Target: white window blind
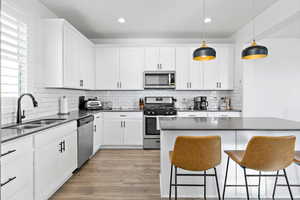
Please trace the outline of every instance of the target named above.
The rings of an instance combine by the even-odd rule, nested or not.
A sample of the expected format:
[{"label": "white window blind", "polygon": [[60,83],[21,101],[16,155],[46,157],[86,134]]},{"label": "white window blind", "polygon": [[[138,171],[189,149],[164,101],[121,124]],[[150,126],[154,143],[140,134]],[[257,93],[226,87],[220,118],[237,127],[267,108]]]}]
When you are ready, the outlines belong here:
[{"label": "white window blind", "polygon": [[21,21],[8,14],[4,12],[1,12],[1,93],[2,97],[17,97],[22,93],[26,91],[26,80],[27,58],[27,25]]}]

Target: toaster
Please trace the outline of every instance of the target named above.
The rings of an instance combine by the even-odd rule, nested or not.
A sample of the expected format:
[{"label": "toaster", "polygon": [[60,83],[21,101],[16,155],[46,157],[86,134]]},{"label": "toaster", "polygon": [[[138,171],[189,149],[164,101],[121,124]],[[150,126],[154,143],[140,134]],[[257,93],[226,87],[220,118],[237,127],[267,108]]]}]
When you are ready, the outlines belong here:
[{"label": "toaster", "polygon": [[85,108],[88,110],[98,110],[103,109],[103,106],[101,101],[99,100],[87,100],[85,104]]}]

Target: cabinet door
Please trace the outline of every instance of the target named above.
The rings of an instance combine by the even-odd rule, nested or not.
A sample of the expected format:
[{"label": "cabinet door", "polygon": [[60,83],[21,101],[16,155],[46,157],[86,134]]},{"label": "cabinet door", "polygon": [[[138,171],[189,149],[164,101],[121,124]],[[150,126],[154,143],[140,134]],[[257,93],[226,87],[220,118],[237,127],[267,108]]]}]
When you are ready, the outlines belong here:
[{"label": "cabinet door", "polygon": [[79,45],[79,34],[72,28],[65,24],[64,27],[64,79],[64,87],[73,88],[80,88],[79,69],[79,54],[80,50]]},{"label": "cabinet door", "polygon": [[222,59],[221,52],[220,54],[219,49],[216,49],[217,54],[216,59],[203,62],[202,61],[203,67],[203,89],[212,90],[220,89],[219,76],[220,72],[219,71],[220,60]]},{"label": "cabinet door", "polygon": [[120,48],[120,78],[121,84],[120,86],[122,90],[142,90],[143,88],[143,80],[144,58],[144,48],[137,48],[131,47],[133,48]]},{"label": "cabinet door", "polygon": [[117,48],[97,48],[96,51],[96,89],[103,90],[109,90],[118,89],[119,73],[119,49]]},{"label": "cabinet door", "polygon": [[[195,90],[199,90],[203,89],[203,62],[199,61],[194,61],[191,57],[190,72],[190,89]],[[190,50],[190,54],[192,58],[193,52],[193,51],[197,48],[193,48],[191,49]]]},{"label": "cabinet door", "polygon": [[103,120],[101,116],[99,115],[95,115],[94,126],[94,142],[93,153],[95,154],[98,150],[100,148],[102,135],[103,131]]},{"label": "cabinet door", "polygon": [[136,119],[127,119],[125,122],[125,126],[124,141],[124,145],[143,145],[143,124],[142,120]]},{"label": "cabinet door", "polygon": [[61,171],[60,177],[67,178],[77,167],[77,132],[75,131],[71,133],[61,140],[64,142],[64,146],[65,150],[63,152],[60,156]]},{"label": "cabinet door", "polygon": [[146,48],[145,49],[145,71],[148,71],[159,70],[159,48],[155,47],[148,47]]},{"label": "cabinet door", "polygon": [[176,48],[176,90],[188,90],[190,86],[190,66],[192,57],[190,53],[190,49],[185,47],[180,47]]},{"label": "cabinet door", "polygon": [[225,90],[229,90],[233,89],[233,48],[231,47],[220,47],[222,48],[218,48],[218,53],[221,60],[221,62],[219,62],[219,75],[220,89]]},{"label": "cabinet door", "polygon": [[123,121],[119,119],[106,119],[108,120],[104,120],[103,127],[104,132],[103,143],[105,145],[122,145],[123,143],[124,132],[124,128],[122,126]]},{"label": "cabinet door", "polygon": [[80,80],[81,82],[80,87],[86,89],[94,89],[95,69],[95,54],[93,45],[87,40],[85,38],[81,38],[80,43],[80,50],[81,48],[80,55]]},{"label": "cabinet door", "polygon": [[60,178],[61,173],[60,162],[60,157],[62,153],[58,150],[60,150],[60,145],[58,144],[62,141],[60,140],[56,140],[43,147],[35,150],[35,172],[34,170],[35,176],[35,199],[48,199],[52,193],[56,190],[60,183],[61,177]]},{"label": "cabinet door", "polygon": [[159,49],[159,58],[160,70],[175,70],[175,48],[171,47],[162,47],[160,48]]}]

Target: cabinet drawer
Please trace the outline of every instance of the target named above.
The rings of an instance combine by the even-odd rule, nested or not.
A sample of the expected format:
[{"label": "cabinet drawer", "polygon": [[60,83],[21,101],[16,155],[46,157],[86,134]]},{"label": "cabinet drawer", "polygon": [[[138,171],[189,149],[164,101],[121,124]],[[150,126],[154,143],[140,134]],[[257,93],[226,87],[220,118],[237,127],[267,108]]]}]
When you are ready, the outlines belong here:
[{"label": "cabinet drawer", "polygon": [[71,121],[73,122],[66,123],[53,128],[50,128],[44,131],[42,131],[36,135],[35,136],[35,148],[43,147],[44,146],[48,144],[57,139],[70,134],[74,132],[77,132],[77,126],[76,121]]},{"label": "cabinet drawer", "polygon": [[22,156],[18,157],[17,159],[11,160],[4,162],[2,162],[1,167],[1,184],[6,184],[1,187],[1,199],[5,200],[8,199],[13,199],[13,198],[18,192],[24,190],[22,189],[26,188],[26,193],[30,195],[31,199],[33,198],[33,152],[32,150],[29,152],[23,153]]},{"label": "cabinet drawer", "polygon": [[143,113],[141,112],[107,112],[103,113],[104,115],[104,119],[111,119],[128,118],[126,119],[130,118],[134,118],[135,120],[135,118],[139,119],[143,117]]},{"label": "cabinet drawer", "polygon": [[26,136],[28,137],[24,137],[2,144],[1,151],[1,163],[3,164],[7,162],[13,161],[19,157],[23,156],[23,154],[32,153],[33,145],[33,141],[32,136]]}]

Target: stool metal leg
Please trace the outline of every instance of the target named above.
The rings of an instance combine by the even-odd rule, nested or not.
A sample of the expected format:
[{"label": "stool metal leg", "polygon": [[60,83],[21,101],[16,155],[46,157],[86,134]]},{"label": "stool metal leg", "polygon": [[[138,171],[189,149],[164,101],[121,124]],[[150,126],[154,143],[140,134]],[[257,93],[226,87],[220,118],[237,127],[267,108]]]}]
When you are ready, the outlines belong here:
[{"label": "stool metal leg", "polygon": [[293,200],[293,196],[292,193],[288,179],[286,172],[286,171],[284,168],[283,170],[286,181],[290,196],[292,200]]},{"label": "stool metal leg", "polygon": [[169,200],[171,200],[172,186],[172,179],[173,169],[173,165],[171,165],[170,179],[169,193]]},{"label": "stool metal leg", "polygon": [[204,199],[206,200],[206,171],[204,171]]},{"label": "stool metal leg", "polygon": [[225,198],[225,192],[227,180],[228,171],[230,158],[228,155],[226,170],[224,184],[222,198],[224,200]]},{"label": "stool metal leg", "polygon": [[217,171],[215,167],[214,169],[215,175],[217,189],[218,195],[218,199],[221,200],[220,192],[219,187],[218,179],[217,175]]},{"label": "stool metal leg", "polygon": [[276,176],[273,190],[272,199],[276,198],[275,197],[275,195],[277,184],[279,172],[278,170]]},{"label": "stool metal leg", "polygon": [[245,180],[245,185],[246,189],[247,197],[248,200],[250,199],[249,196],[248,184],[247,180],[246,169],[247,168],[243,167]]},{"label": "stool metal leg", "polygon": [[175,165],[175,200],[177,200],[177,168]]},{"label": "stool metal leg", "polygon": [[261,171],[259,171],[259,178],[258,191],[258,199],[261,199],[260,195],[261,185]]}]

